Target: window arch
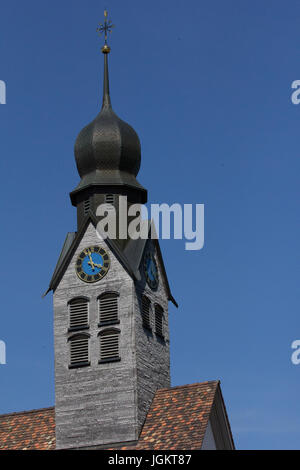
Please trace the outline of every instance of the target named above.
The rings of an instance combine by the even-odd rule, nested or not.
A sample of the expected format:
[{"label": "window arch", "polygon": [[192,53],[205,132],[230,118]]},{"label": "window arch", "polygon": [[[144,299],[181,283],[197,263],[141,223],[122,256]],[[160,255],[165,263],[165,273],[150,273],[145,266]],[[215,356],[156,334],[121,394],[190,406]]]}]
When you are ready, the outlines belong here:
[{"label": "window arch", "polygon": [[69,330],[71,331],[89,328],[89,299],[85,297],[78,297],[69,301],[68,305],[69,317]]},{"label": "window arch", "polygon": [[111,324],[115,324],[119,323],[119,293],[115,292],[105,292],[98,297],[98,304],[99,322],[99,326]]},{"label": "window arch", "polygon": [[163,321],[164,311],[162,307],[159,304],[155,304],[155,329],[156,335],[160,336],[162,338],[164,337],[163,332]]},{"label": "window arch", "polygon": [[151,321],[150,316],[151,302],[149,298],[145,295],[143,295],[142,298],[142,316],[143,326],[148,329],[151,330]]},{"label": "window arch", "polygon": [[119,340],[120,330],[115,328],[112,328],[101,331],[98,335],[99,337],[100,352],[100,356],[99,363],[112,362],[120,360],[119,345]]},{"label": "window arch", "polygon": [[90,335],[86,333],[80,333],[70,337],[68,340],[69,344],[69,351],[70,357],[69,364],[69,368],[74,368],[86,366],[90,365],[89,358],[89,341]]}]

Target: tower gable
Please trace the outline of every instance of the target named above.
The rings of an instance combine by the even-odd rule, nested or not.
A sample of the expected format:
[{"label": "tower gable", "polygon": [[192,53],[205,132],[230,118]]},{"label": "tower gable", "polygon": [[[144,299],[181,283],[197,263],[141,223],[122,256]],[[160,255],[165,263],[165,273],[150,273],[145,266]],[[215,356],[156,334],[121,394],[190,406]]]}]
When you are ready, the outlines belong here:
[{"label": "tower gable", "polygon": [[[102,285],[106,285],[107,283],[116,282],[120,279],[124,280],[124,276],[128,281],[133,279],[132,278],[121,262],[115,249],[112,248],[112,242],[104,239],[97,230],[92,220],[89,220],[83,234],[78,233],[76,239],[74,239],[75,245],[76,246],[70,247],[69,251],[65,256],[66,265],[61,267],[64,271],[58,283],[55,287],[55,292],[66,288],[70,289],[71,287],[78,288],[78,287],[83,291],[92,289],[99,291]],[[79,279],[76,273],[76,262],[80,253],[89,246],[98,246],[103,248],[108,253],[110,260],[110,267],[106,275],[101,281],[91,284],[83,282]]]},{"label": "tower gable", "polygon": [[[108,238],[102,240],[115,255],[119,262],[123,266],[134,281],[140,281],[143,275],[141,265],[146,246],[150,240],[156,255],[161,275],[167,293],[167,297],[177,308],[178,305],[171,292],[165,267],[158,239],[151,240],[151,233],[155,228],[152,221],[146,221],[149,225],[148,234],[148,239],[129,240],[123,250],[116,241]],[[90,224],[94,226],[97,240],[103,238],[97,229],[96,234],[97,219],[91,211],[78,232],[69,232],[66,237],[65,241],[47,291],[45,292],[44,297],[51,291],[55,291],[61,279],[69,265],[71,260]]]}]

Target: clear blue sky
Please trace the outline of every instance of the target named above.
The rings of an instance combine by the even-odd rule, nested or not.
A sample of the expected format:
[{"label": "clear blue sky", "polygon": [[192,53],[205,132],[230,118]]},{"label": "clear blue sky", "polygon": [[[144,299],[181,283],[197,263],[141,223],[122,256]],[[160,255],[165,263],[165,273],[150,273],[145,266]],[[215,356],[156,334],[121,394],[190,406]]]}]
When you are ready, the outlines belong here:
[{"label": "clear blue sky", "polygon": [[291,342],[300,338],[299,283],[299,239],[300,106],[291,104],[291,82],[300,78],[300,2],[277,0],[136,1],[62,1],[13,0],[1,3],[0,26],[0,79],[7,83],[7,105],[0,105],[1,225],[1,299],[0,338],[7,343],[7,366],[0,366],[0,413],[54,405],[52,297],[42,300],[67,231],[76,230],[76,215],[68,194],[79,181],[73,154],[73,146],[77,134],[98,112],[101,99],[103,61],[96,29],[106,5],[116,26],[111,37],[110,71],[112,103],[116,112],[136,129],[142,142],[142,165],[138,180],[148,189],[150,202],[205,203],[205,246],[200,252],[184,251],[184,241],[162,241],[162,247],[173,293],[181,307],[177,310],[170,305],[172,381],[173,385],[220,379],[237,448],[252,449],[299,448],[300,436],[300,367],[291,363]]}]

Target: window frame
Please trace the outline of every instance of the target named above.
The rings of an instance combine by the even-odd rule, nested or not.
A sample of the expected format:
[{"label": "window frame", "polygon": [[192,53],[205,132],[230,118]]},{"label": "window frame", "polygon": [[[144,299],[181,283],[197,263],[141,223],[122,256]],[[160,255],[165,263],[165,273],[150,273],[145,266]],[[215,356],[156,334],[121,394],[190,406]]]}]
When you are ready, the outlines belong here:
[{"label": "window frame", "polygon": [[[73,332],[90,329],[88,328],[90,328],[89,322],[90,324],[90,300],[88,297],[84,296],[78,296],[69,300],[67,304],[68,308],[68,332]],[[70,307],[73,301],[80,300],[80,299],[85,300],[87,303],[87,323],[84,327],[83,325],[79,326],[75,326],[71,327],[71,316]]]},{"label": "window frame", "polygon": [[[155,333],[156,335],[163,340],[165,339],[164,332],[164,310],[162,306],[160,304],[156,303],[154,305],[154,315]],[[161,317],[161,333],[157,328],[157,318],[159,314]]]},{"label": "window frame", "polygon": [[[98,364],[103,364],[111,362],[117,362],[121,361],[120,350],[120,329],[112,327],[113,328],[106,328],[98,333],[99,343],[99,357]],[[113,357],[109,358],[101,359],[101,338],[104,336],[108,336],[109,334],[110,333],[117,333],[118,335],[118,356]]]},{"label": "window frame", "polygon": [[[146,294],[142,294],[141,303],[141,308],[142,324],[145,329],[152,332],[151,320],[152,314],[151,316],[152,308],[152,303],[150,299]],[[148,322],[149,323],[145,322],[144,307],[144,306],[144,300],[146,300],[148,304]]]},{"label": "window frame", "polygon": [[[107,194],[105,194],[105,203],[108,204],[115,206],[115,200],[116,202],[115,194],[111,193]],[[112,198],[112,202],[111,200]]]},{"label": "window frame", "polygon": [[[97,297],[97,303],[98,323],[98,327],[120,324],[120,320],[119,316],[120,312],[119,310],[120,306],[119,305],[119,301],[120,293],[116,291],[106,291],[102,293]],[[117,320],[115,320],[101,321],[101,315],[100,306],[101,298],[105,296],[106,295],[114,295],[117,299]]]},{"label": "window frame", "polygon": [[91,209],[91,197],[89,197],[83,201],[83,210],[84,216],[87,216],[89,212]]},{"label": "window frame", "polygon": [[[68,341],[69,345],[69,364],[68,368],[71,369],[79,368],[84,367],[90,366],[90,334],[86,333],[87,332],[83,332],[81,333],[76,333],[69,337],[67,341]],[[83,361],[77,362],[72,363],[71,354],[71,349],[72,341],[76,340],[77,339],[87,339],[88,355],[87,361]]]}]

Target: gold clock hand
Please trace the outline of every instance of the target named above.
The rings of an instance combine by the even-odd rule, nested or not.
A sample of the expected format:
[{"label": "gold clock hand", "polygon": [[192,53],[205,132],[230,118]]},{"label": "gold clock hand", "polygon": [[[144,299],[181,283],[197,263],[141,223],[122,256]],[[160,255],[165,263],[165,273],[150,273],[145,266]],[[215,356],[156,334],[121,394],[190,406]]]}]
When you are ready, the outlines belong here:
[{"label": "gold clock hand", "polygon": [[94,269],[94,267],[95,265],[91,257],[91,253],[89,249],[87,253],[88,255],[90,260],[91,261],[87,263],[91,266],[91,267],[94,272],[95,267]]},{"label": "gold clock hand", "polygon": [[95,264],[92,262],[88,262],[88,266],[89,264],[94,272],[95,267],[94,269]]}]

